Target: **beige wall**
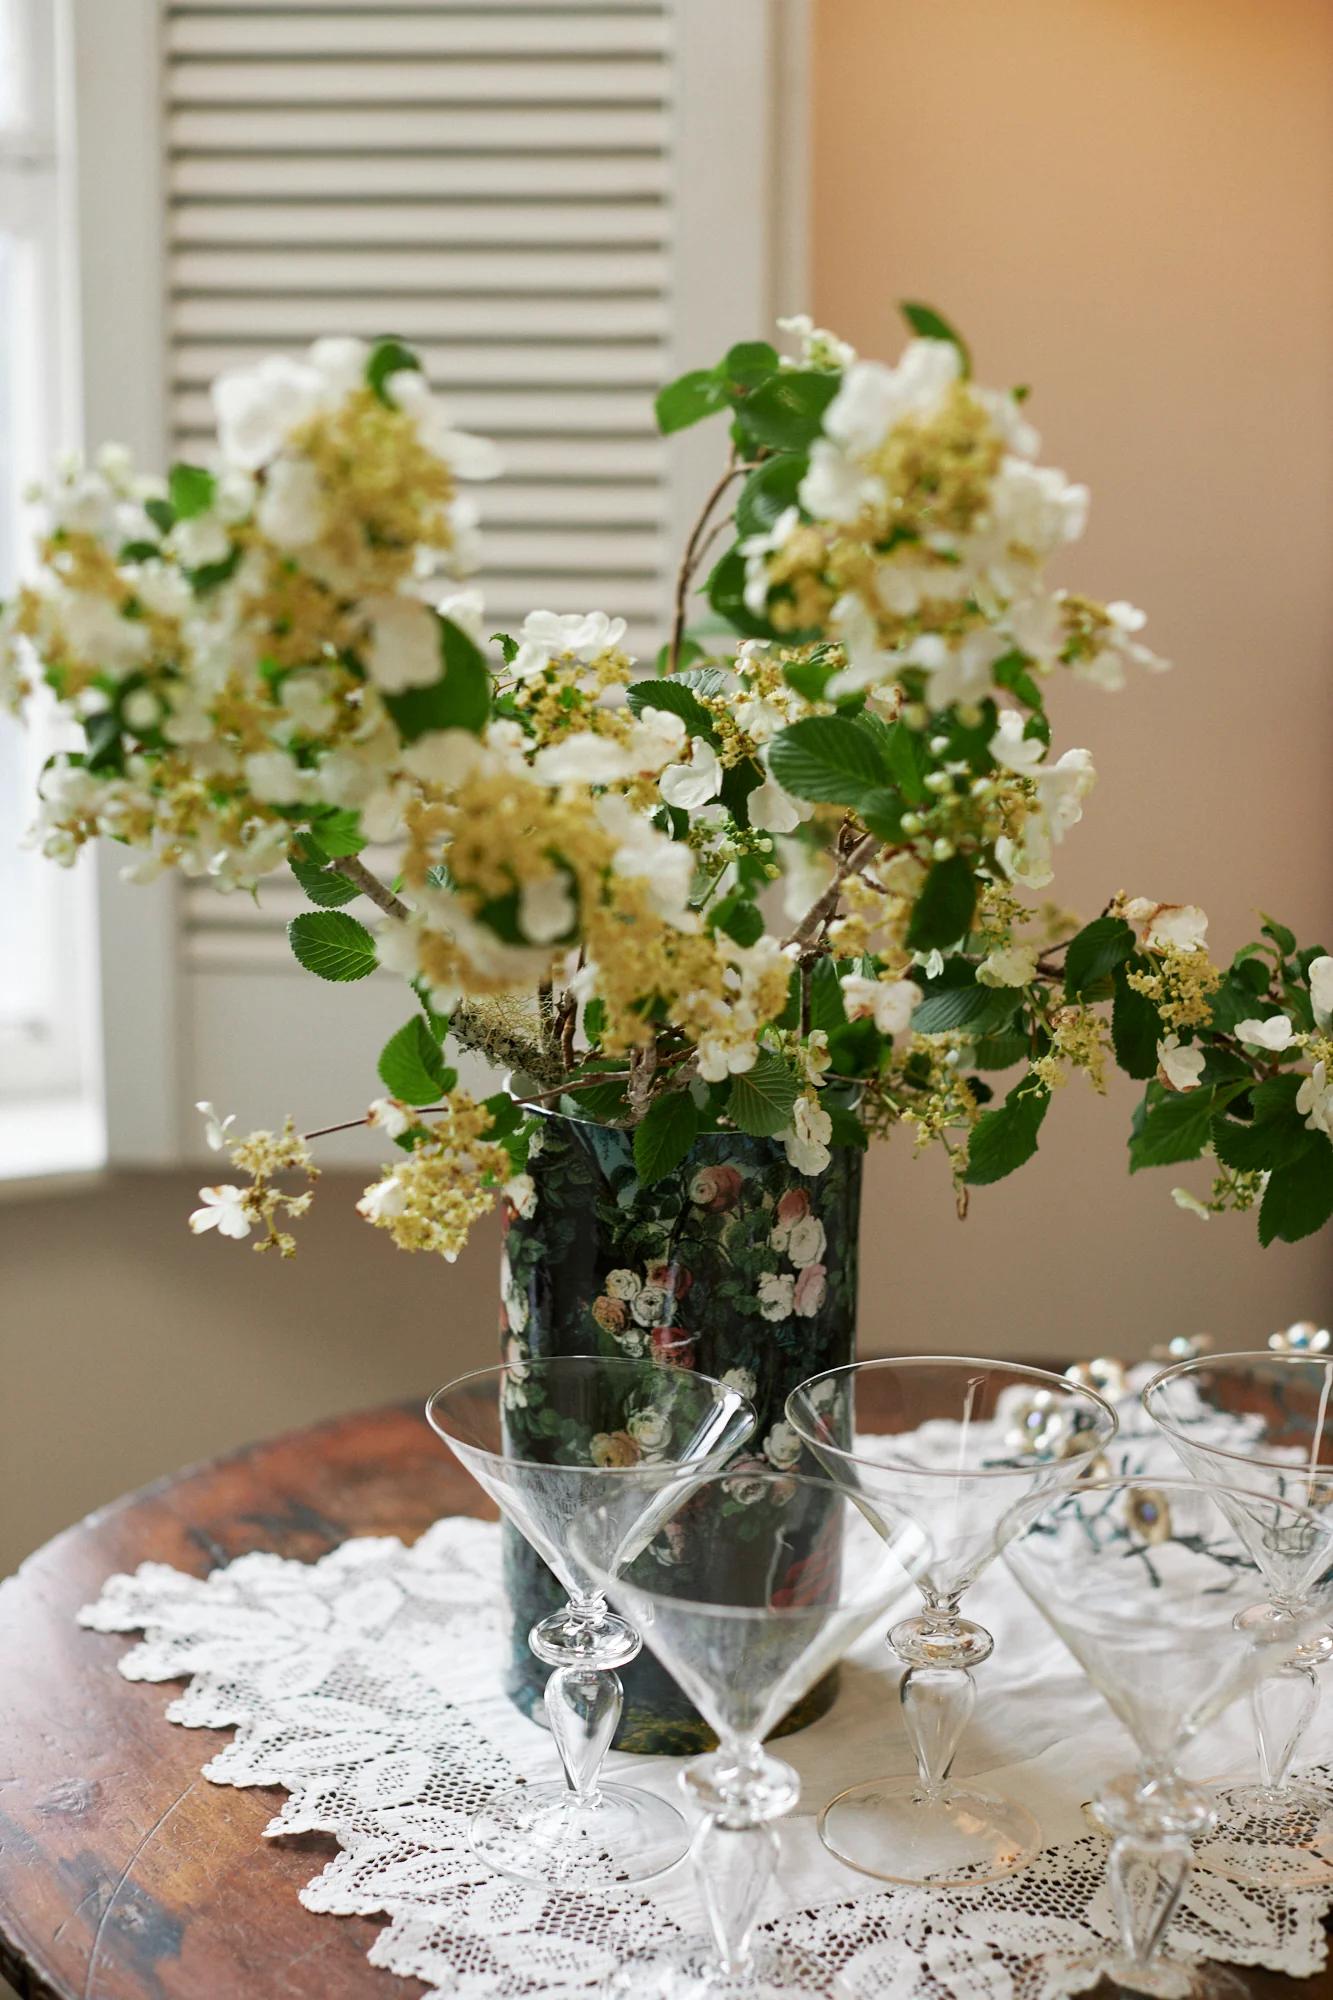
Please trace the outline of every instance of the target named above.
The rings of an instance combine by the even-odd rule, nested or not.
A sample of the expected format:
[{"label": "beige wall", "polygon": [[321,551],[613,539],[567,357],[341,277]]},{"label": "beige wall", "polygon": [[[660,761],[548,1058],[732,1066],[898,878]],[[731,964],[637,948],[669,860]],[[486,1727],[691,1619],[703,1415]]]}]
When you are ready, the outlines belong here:
[{"label": "beige wall", "polygon": [[[1090,916],[1115,889],[1204,904],[1219,952],[1253,936],[1260,904],[1333,944],[1333,580],[1333,7],[1310,0],[815,0],[814,312],[871,355],[897,349],[897,298],[927,299],[968,333],[985,380],[1035,385],[1030,409],[1051,460],[1092,485],[1092,527],[1066,572],[1094,594],[1129,597],[1151,611],[1150,639],[1178,664],[1113,698],[1073,686],[1052,696],[1058,744],[1093,748],[1101,784],[1061,860],[1057,893]],[[867,1344],[1138,1352],[1175,1330],[1209,1328],[1237,1345],[1300,1313],[1333,1306],[1333,1259],[1326,1244],[1261,1251],[1245,1217],[1201,1223],[1170,1205],[1171,1184],[1202,1181],[1201,1167],[1125,1176],[1123,1147],[1132,1092],[1102,1104],[1077,1082],[1051,1108],[1039,1157],[1015,1181],[976,1194],[970,1221],[954,1225],[938,1164],[883,1157],[873,1168],[865,1240],[863,1336]]]}]

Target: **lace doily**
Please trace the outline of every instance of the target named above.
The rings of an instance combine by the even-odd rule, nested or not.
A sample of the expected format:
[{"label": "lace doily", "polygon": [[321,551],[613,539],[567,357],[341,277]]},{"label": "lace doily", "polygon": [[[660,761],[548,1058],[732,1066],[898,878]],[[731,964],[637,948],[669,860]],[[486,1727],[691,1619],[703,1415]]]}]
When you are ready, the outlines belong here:
[{"label": "lace doily", "polygon": [[[80,1621],[98,1632],[143,1631],[147,1637],[120,1662],[127,1679],[190,1682],[166,1715],[184,1726],[236,1729],[235,1738],[202,1769],[217,1784],[281,1786],[290,1796],[266,1834],[331,1833],[340,1851],[301,1894],[312,1911],[386,1915],[370,1962],[465,2000],[590,2000],[605,1973],[633,1952],[703,1927],[687,1865],[654,1884],[605,1898],[550,1895],[494,1876],[473,1858],[465,1836],[469,1816],[491,1792],[559,1769],[551,1741],[497,1690],[509,1619],[499,1581],[499,1531],[491,1524],[451,1517],[409,1547],[389,1538],[353,1539],[313,1565],[252,1553],[201,1580],[156,1563],[112,1580]],[[998,1563],[969,1593],[968,1610],[995,1633],[996,1654],[977,1674],[979,1700],[955,1768],[1020,1797],[1037,1813],[1050,1844],[1027,1871],[976,1890],[889,1888],[848,1872],[821,1848],[814,1825],[821,1804],[867,1772],[912,1768],[897,1714],[896,1675],[880,1637],[868,1637],[849,1658],[834,1711],[782,1746],[804,1783],[799,1809],[782,1823],[782,1860],[763,1919],[770,1937],[802,1946],[842,1973],[858,2000],[1056,2000],[1077,1985],[1068,1968],[1114,1941],[1102,1838],[1089,1832],[1082,1804],[1132,1760],[1128,1740]],[[1323,1966],[1329,1891],[1271,1892],[1195,1871],[1169,1937],[1172,1950],[1308,1976]],[[1190,1753],[1199,1776],[1253,1768],[1248,1714],[1240,1703]],[[1125,1404],[1116,1468],[1167,1477],[1179,1469],[1169,1450]],[[607,1771],[677,1799],[678,1760],[611,1756]],[[1306,1755],[1328,1754],[1327,1732],[1316,1718]]]}]

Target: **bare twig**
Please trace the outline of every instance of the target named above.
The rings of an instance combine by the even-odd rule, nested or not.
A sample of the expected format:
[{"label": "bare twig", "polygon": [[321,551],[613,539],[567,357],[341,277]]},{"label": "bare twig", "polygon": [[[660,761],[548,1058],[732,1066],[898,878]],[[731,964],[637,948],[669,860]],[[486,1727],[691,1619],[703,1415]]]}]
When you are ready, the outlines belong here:
[{"label": "bare twig", "polygon": [[330,868],[350,882],[385,914],[400,921],[406,920],[410,913],[409,908],[394,892],[367,869],[358,856],[342,856],[331,860]]},{"label": "bare twig", "polygon": [[676,579],[673,624],[668,653],[668,673],[677,671],[686,621],[686,608],[689,586],[701,559],[705,544],[705,535],[713,510],[731,483],[750,469],[747,464],[736,464],[733,452],[732,461],[709,493],[689,535]]},{"label": "bare twig", "polygon": [[785,941],[785,947],[797,946],[803,953],[816,944],[822,932],[835,915],[843,883],[849,878],[857,874],[875,857],[884,844],[877,834],[867,833],[859,838],[837,862],[831,881]]}]

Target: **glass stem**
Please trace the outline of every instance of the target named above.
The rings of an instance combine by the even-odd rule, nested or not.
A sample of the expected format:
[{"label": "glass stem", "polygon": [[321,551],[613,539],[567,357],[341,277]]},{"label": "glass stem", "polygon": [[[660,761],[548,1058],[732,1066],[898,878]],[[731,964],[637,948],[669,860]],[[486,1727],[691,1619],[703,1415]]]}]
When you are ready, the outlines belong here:
[{"label": "glass stem", "polygon": [[1321,1693],[1313,1668],[1291,1662],[1255,1684],[1251,1696],[1262,1787],[1271,1792],[1278,1791],[1287,1783],[1296,1754],[1318,1707]]},{"label": "glass stem", "polygon": [[578,1664],[556,1668],[547,1682],[544,1700],[545,1712],[570,1791],[570,1805],[588,1810],[602,1803],[598,1783],[604,1759],[620,1719],[623,1706],[623,1687],[617,1672]]},{"label": "glass stem", "polygon": [[757,1766],[763,1755],[758,1744],[723,1744],[719,1757],[735,1766],[736,1784],[729,1797],[707,1815],[691,1851],[697,1887],[723,1970],[730,1975],[742,1974],[749,1964],[754,1923],[766,1889],[773,1878],[780,1850],[777,1832],[765,1817],[763,1801],[749,1797],[744,1773]]},{"label": "glass stem", "polygon": [[975,1705],[975,1684],[967,1668],[910,1666],[898,1686],[904,1726],[915,1757],[921,1790],[925,1797],[933,1800],[943,1795],[961,1736]]},{"label": "glass stem", "polygon": [[1122,1832],[1114,1839],[1108,1864],[1114,1909],[1124,1951],[1133,1967],[1146,1967],[1152,1959],[1176,1911],[1192,1867],[1191,1841],[1185,1836]]}]

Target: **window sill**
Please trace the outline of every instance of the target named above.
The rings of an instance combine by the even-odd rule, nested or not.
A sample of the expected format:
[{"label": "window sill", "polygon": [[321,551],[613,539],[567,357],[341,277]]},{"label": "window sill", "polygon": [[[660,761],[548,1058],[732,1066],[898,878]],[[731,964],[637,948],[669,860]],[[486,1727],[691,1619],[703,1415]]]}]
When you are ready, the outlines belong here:
[{"label": "window sill", "polygon": [[30,1184],[45,1184],[60,1176],[86,1175],[102,1168],[107,1160],[104,1120],[100,1106],[78,1097],[45,1097],[41,1098],[0,1100],[0,1197],[23,1190]]}]

